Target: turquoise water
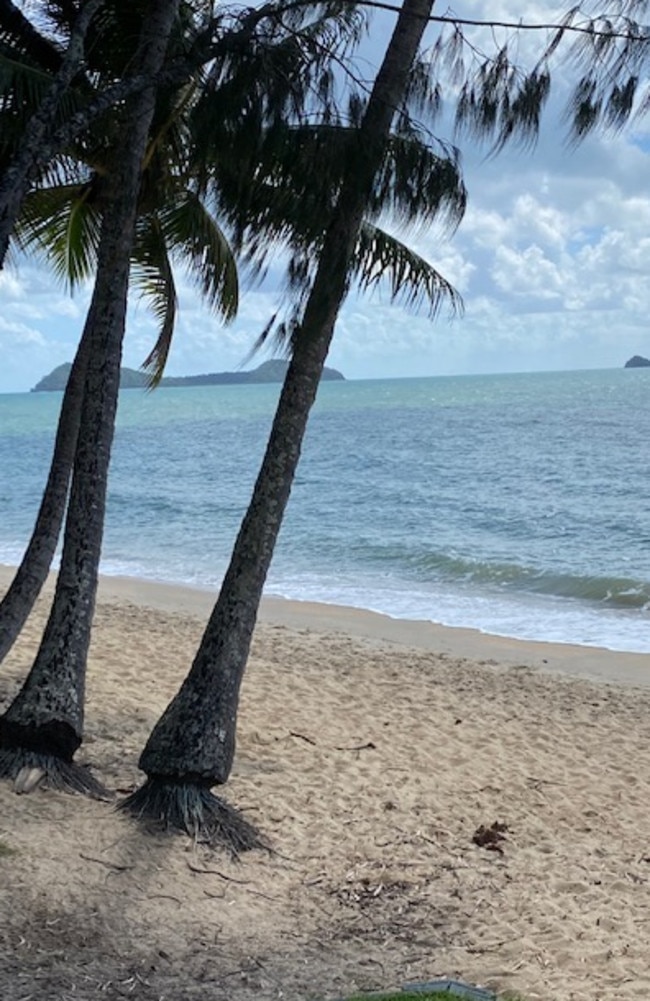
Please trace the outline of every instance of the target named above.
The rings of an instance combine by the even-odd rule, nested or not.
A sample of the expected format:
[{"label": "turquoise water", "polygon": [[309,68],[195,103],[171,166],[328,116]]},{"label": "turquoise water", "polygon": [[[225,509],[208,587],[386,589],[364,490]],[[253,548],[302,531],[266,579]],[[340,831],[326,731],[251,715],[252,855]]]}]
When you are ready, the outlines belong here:
[{"label": "turquoise water", "polygon": [[[313,412],[299,471],[267,586],[267,594],[358,606],[404,618],[425,619],[511,636],[605,646],[617,650],[650,651],[650,500],[647,465],[650,418],[650,369],[323,383]],[[218,587],[261,459],[279,388],[262,385],[162,389],[150,395],[132,390],[121,393],[102,572]],[[0,395],[0,562],[17,563],[28,538],[47,470],[61,394]]]}]

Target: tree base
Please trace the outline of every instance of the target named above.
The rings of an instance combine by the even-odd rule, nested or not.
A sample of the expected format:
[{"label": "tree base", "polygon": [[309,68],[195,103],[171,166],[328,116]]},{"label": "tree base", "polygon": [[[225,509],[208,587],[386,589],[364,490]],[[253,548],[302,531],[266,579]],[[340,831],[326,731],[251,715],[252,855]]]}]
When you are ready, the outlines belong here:
[{"label": "tree base", "polygon": [[213,848],[224,848],[234,857],[253,849],[269,849],[267,845],[257,830],[242,814],[219,797],[211,793],[210,789],[191,781],[174,781],[161,777],[148,777],[145,784],[117,805],[117,809],[154,824],[157,828],[186,832],[195,842],[206,844]]},{"label": "tree base", "polygon": [[37,752],[18,747],[0,749],[0,777],[14,781],[14,786],[17,793],[29,793],[40,785],[53,790],[85,795],[98,800],[110,800],[113,796],[98,780],[94,778],[87,767],[63,760],[51,754]]}]

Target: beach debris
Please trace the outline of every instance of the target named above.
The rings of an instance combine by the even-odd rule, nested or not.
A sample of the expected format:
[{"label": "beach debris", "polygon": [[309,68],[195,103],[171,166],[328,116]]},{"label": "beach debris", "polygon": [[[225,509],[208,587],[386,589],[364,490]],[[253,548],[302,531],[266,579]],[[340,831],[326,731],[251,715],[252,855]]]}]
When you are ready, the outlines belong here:
[{"label": "beach debris", "polygon": [[300,739],[304,741],[313,746],[317,746],[317,742],[310,737],[298,732],[290,731],[289,736]]},{"label": "beach debris", "polygon": [[371,906],[380,899],[389,902],[393,907],[397,907],[397,913],[401,913],[416,900],[411,894],[420,889],[410,881],[392,878],[383,874],[374,879],[367,877],[358,878],[348,873],[347,881],[344,886],[334,888],[330,891],[338,900],[339,904],[350,905],[356,905],[360,910]]},{"label": "beach debris", "polygon": [[472,838],[473,843],[480,847],[503,854],[503,850],[501,842],[506,840],[505,835],[508,830],[507,824],[495,820],[491,825],[487,826],[482,824],[475,831]]}]

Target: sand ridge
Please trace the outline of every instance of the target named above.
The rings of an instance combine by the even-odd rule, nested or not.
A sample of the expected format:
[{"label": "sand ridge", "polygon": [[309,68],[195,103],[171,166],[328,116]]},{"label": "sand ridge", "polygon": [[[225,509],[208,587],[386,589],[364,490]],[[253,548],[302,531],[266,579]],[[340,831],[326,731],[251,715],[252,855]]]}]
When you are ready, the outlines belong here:
[{"label": "sand ridge", "polygon": [[[521,993],[528,999],[627,1001],[650,997],[650,847],[647,828],[650,772],[650,691],[593,682],[532,670],[539,653],[503,661],[454,655],[452,629],[445,632],[445,653],[338,630],[312,616],[310,627],[266,614],[258,627],[242,694],[236,765],[224,794],[263,829],[275,851],[248,855],[238,864],[180,837],[151,836],[106,804],[40,790],[18,798],[7,783],[0,784],[0,841],[13,851],[0,857],[0,996],[48,1001],[71,998],[216,999],[326,998],[445,974]],[[112,582],[99,602],[90,659],[86,740],[81,755],[110,787],[124,793],[140,782],[136,758],[154,722],[186,673],[205,621],[207,598],[170,590],[168,602],[151,602],[133,581],[125,591]],[[0,668],[0,702],[5,706],[31,663],[48,607],[44,598],[16,648]],[[471,840],[479,824],[505,823],[501,852],[478,847]],[[548,649],[560,661],[563,648]]]}]

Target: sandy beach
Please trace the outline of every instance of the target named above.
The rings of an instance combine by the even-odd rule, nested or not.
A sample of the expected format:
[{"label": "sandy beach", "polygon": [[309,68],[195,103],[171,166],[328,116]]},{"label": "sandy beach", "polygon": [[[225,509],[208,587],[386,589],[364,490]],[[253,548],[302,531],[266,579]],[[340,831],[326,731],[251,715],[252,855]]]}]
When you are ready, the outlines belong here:
[{"label": "sandy beach", "polygon": [[[328,606],[266,600],[243,688],[235,769],[222,794],[260,827],[274,850],[248,854],[237,863],[178,836],[152,836],[104,803],[41,790],[19,798],[6,782],[0,789],[0,882],[0,997],[45,1001],[131,997],[147,1001],[325,999],[449,975],[521,995],[530,1001],[627,1001],[650,998],[650,843],[650,657],[579,647],[520,642]],[[151,728],[187,671],[214,598],[210,593],[108,577],[102,581],[90,659],[85,743],[78,755],[119,796],[141,782],[136,758]],[[31,663],[48,609],[46,595],[0,671],[0,705],[10,702]],[[473,842],[477,828],[497,822],[506,827],[495,851]],[[11,570],[0,570],[0,590],[10,581]]]}]

